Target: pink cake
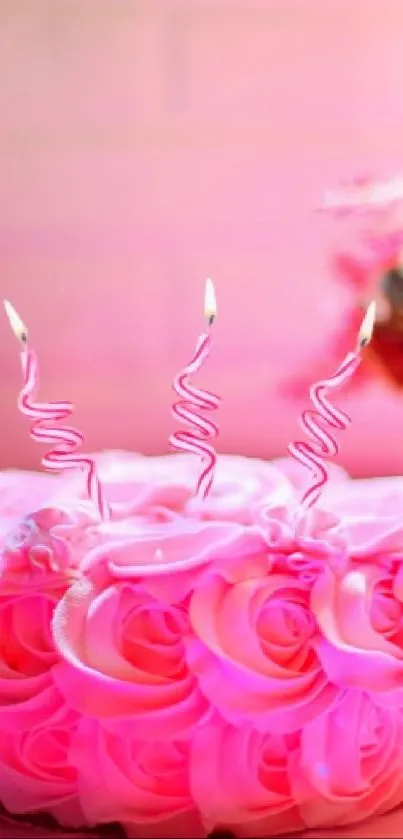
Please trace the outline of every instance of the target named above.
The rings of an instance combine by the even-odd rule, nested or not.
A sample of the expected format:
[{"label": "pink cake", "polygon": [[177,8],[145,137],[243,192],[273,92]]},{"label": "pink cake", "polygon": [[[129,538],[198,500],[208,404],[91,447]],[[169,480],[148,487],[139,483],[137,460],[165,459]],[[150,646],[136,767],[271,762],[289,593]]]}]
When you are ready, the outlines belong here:
[{"label": "pink cake", "polygon": [[116,823],[131,837],[202,837],[217,829],[239,836],[272,836],[310,829],[349,825],[390,810],[403,802],[403,524],[401,520],[403,485],[399,480],[354,482],[336,468],[320,507],[303,516],[297,512],[302,471],[289,460],[268,463],[237,457],[220,457],[212,494],[202,503],[193,499],[197,465],[191,457],[176,455],[148,458],[116,452],[98,456],[99,472],[114,513],[112,521],[100,524],[91,505],[83,497],[81,475],[59,478],[4,472],[0,481],[1,562],[0,575],[0,802],[12,817],[30,819],[49,813],[66,831]]}]

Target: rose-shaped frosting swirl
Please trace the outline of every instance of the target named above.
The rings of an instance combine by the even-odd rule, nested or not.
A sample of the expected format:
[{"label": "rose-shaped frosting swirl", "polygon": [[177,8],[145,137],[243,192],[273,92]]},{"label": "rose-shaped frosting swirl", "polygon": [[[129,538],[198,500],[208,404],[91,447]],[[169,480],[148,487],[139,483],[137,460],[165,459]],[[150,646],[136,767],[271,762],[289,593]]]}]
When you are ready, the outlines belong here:
[{"label": "rose-shaped frosting swirl", "polygon": [[403,732],[403,718],[401,709],[388,709],[377,707],[367,694],[358,690],[350,689],[345,691],[339,703],[326,713],[318,716],[304,727],[300,735],[300,749],[291,755],[290,768],[293,795],[306,825],[312,827],[328,827],[361,821],[373,815],[388,811],[399,804],[403,797],[403,769],[401,757],[401,748]]},{"label": "rose-shaped frosting swirl", "polygon": [[326,677],[315,650],[314,644],[317,633],[317,625],[310,609],[310,589],[308,584],[290,575],[272,573],[269,577],[239,580],[235,583],[230,583],[214,571],[200,581],[190,600],[189,617],[194,634],[186,638],[187,656],[190,668],[197,677],[204,694],[227,720],[235,724],[250,721],[258,730],[286,732],[295,730],[333,703],[337,696],[337,690]]},{"label": "rose-shaped frosting swirl", "polygon": [[242,724],[236,727],[227,723],[217,715],[206,727],[197,729],[192,739],[191,756],[191,789],[193,798],[199,809],[207,832],[217,829],[224,829],[239,837],[266,837],[292,833],[303,828],[304,824],[294,801],[290,782],[289,765],[290,756],[297,746],[297,741],[293,734],[285,736],[260,732],[250,726]]},{"label": "rose-shaped frosting swirl", "polygon": [[184,641],[189,629],[187,612],[183,604],[172,605],[156,600],[139,584],[134,581],[115,582],[101,588],[89,579],[84,579],[71,586],[56,608],[53,626],[55,644],[62,660],[54,669],[53,678],[72,707],[95,718],[103,718],[111,723],[122,718],[132,718],[140,728],[143,739],[170,739],[192,728],[207,713],[208,705],[186,663]]},{"label": "rose-shaped frosting swirl", "polygon": [[57,659],[57,654],[54,648],[51,630],[51,622],[53,611],[59,594],[55,589],[50,591],[34,591],[29,593],[3,595],[0,591],[0,727],[8,729],[28,728],[42,712],[42,707],[47,706],[50,683],[50,670]]},{"label": "rose-shaped frosting swirl", "polygon": [[131,538],[118,543],[107,542],[90,552],[81,567],[84,577],[67,592],[57,608],[54,621],[54,635],[56,646],[63,660],[54,670],[54,677],[62,692],[77,709],[111,721],[131,717],[141,720],[142,738],[163,739],[181,734],[196,724],[205,714],[208,704],[200,691],[197,680],[186,664],[185,641],[190,631],[186,598],[212,566],[221,568],[225,579],[236,580],[252,574],[265,575],[270,566],[266,541],[258,530],[229,522],[184,522],[179,519],[162,527],[148,527],[145,533],[131,529]]},{"label": "rose-shaped frosting swirl", "polygon": [[23,597],[0,597],[0,726],[9,724],[10,716],[16,718],[19,704],[32,697],[36,697],[39,691],[49,684],[48,672],[57,659],[57,654],[54,649],[51,631],[51,619],[56,599],[45,593]]},{"label": "rose-shaped frosting swirl", "polygon": [[51,670],[58,658],[53,642],[51,625],[54,608],[70,583],[75,572],[73,565],[73,555],[67,540],[63,538],[60,531],[68,532],[76,527],[78,520],[55,508],[44,508],[23,519],[9,534],[0,557],[0,727],[14,730],[30,728],[48,705],[51,695]]},{"label": "rose-shaped frosting swirl", "polygon": [[393,516],[384,515],[377,518],[367,517],[352,517],[345,519],[343,529],[348,542],[349,565],[344,574],[335,575],[328,566],[314,584],[312,592],[311,606],[322,632],[316,643],[316,649],[328,676],[339,685],[360,687],[374,692],[383,701],[399,703],[403,698],[402,680],[403,674],[403,643],[402,628],[403,578],[402,566],[403,548],[403,525]]},{"label": "rose-shaped frosting swirl", "polygon": [[189,764],[190,742],[186,740],[166,742],[145,742],[139,739],[142,727],[127,721],[116,732],[110,732],[93,720],[82,718],[78,727],[70,757],[77,769],[80,781],[80,799],[88,824],[98,824],[117,821],[123,824],[128,835],[138,837],[203,837],[204,833],[189,787]]},{"label": "rose-shaped frosting swirl", "polygon": [[2,802],[9,812],[17,814],[26,814],[44,812],[52,814],[60,824],[76,827],[83,825],[85,821],[78,797],[78,785],[77,772],[70,760],[69,753],[78,721],[78,716],[63,706],[57,692],[53,691],[52,697],[42,711],[42,719],[38,717],[31,729],[22,731],[2,731],[0,738],[0,796]]},{"label": "rose-shaped frosting swirl", "polygon": [[327,568],[313,586],[311,605],[321,630],[315,644],[318,654],[329,677],[339,685],[359,687],[380,694],[388,694],[391,702],[401,703],[403,696],[403,580],[400,566],[395,574],[379,565],[358,564],[343,576],[338,578]]},{"label": "rose-shaped frosting swirl", "polygon": [[174,603],[183,600],[197,585],[199,580],[213,566],[229,579],[233,579],[266,574],[272,565],[266,538],[258,527],[247,527],[231,522],[204,522],[179,519],[164,525],[140,527],[133,518],[124,524],[113,522],[99,529],[98,536],[100,544],[89,552],[81,564],[81,572],[103,586],[112,580],[141,580],[143,586],[158,599]]}]

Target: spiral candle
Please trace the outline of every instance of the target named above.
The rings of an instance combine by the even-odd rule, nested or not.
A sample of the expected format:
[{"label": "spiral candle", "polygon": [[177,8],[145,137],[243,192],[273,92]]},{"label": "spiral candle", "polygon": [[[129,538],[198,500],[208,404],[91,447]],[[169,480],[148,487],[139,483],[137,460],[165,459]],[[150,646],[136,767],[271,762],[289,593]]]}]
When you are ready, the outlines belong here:
[{"label": "spiral candle", "polygon": [[334,375],[325,380],[315,383],[310,390],[310,398],[313,405],[313,409],[303,411],[301,418],[302,427],[313,442],[300,441],[294,442],[288,446],[290,454],[313,473],[313,481],[306,491],[301,502],[303,506],[310,507],[317,501],[328,480],[328,471],[326,460],[337,455],[339,448],[336,438],[322,425],[328,425],[331,429],[344,430],[348,426],[351,420],[347,414],[331,404],[326,397],[326,391],[341,387],[354,373],[361,361],[361,351],[371,340],[375,317],[375,304],[373,301],[368,308],[358,335],[356,350],[348,354],[336,371]]},{"label": "spiral candle", "polygon": [[[196,493],[201,498],[205,498],[208,494],[212,485],[217,458],[215,448],[206,441],[218,435],[218,428],[216,424],[199,413],[217,409],[221,400],[211,392],[194,387],[187,379],[198,371],[210,354],[211,348],[211,339],[209,333],[204,333],[198,340],[194,355],[190,363],[174,378],[173,387],[179,399],[172,407],[172,412],[176,419],[187,425],[188,429],[178,431],[172,434],[169,439],[170,445],[178,451],[192,452],[199,455],[202,459],[203,468],[198,480]],[[213,323],[216,313],[214,289],[211,279],[206,281],[205,313],[210,327]]]},{"label": "spiral candle", "polygon": [[71,426],[56,427],[53,423],[67,419],[75,409],[70,401],[59,401],[50,403],[39,403],[35,401],[35,394],[39,384],[37,357],[34,351],[27,346],[27,330],[16,312],[9,302],[5,301],[5,309],[14,333],[22,344],[21,358],[24,380],[18,399],[18,407],[23,414],[34,420],[31,429],[31,436],[37,442],[56,444],[54,448],[42,457],[42,464],[47,470],[58,471],[80,467],[85,469],[87,474],[87,489],[88,495],[98,509],[101,518],[106,519],[110,518],[110,511],[103,494],[93,459],[88,456],[74,454],[76,450],[83,442],[83,434]]}]

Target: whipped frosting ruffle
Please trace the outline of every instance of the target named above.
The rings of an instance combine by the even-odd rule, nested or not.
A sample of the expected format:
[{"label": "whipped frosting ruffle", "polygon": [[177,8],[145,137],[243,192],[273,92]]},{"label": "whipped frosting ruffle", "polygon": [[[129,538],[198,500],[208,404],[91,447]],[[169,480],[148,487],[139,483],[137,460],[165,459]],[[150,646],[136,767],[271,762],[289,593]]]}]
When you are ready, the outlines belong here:
[{"label": "whipped frosting ruffle", "polygon": [[21,472],[14,470],[7,470],[0,473],[0,549],[11,527],[19,522],[21,518],[46,505],[55,494],[57,494],[63,483],[63,476],[58,477],[48,474],[28,472]]},{"label": "whipped frosting ruffle", "polygon": [[115,506],[116,518],[103,524],[82,496],[83,483],[79,475],[43,485],[42,504],[31,506],[23,491],[10,506],[9,527],[0,555],[0,796],[10,812],[51,811],[61,823],[74,826],[120,820],[129,836],[201,836],[218,827],[230,830],[237,836],[269,836],[314,827],[348,824],[392,808],[403,800],[401,761],[403,698],[403,521],[400,517],[402,482],[353,482],[339,469],[324,496],[324,507],[301,515],[297,504],[303,478],[289,460],[268,464],[236,457],[221,458],[215,489],[204,505],[193,500],[197,464],[185,455],[145,458],[110,452],[98,460],[109,500]]},{"label": "whipped frosting ruffle", "polygon": [[[198,460],[191,455],[177,454],[149,457],[122,451],[111,451],[94,456],[107,499],[114,508],[116,517],[142,514],[164,521],[178,514],[196,518],[236,520],[245,524],[250,523],[254,508],[266,499],[278,504],[289,503],[293,495],[293,485],[282,469],[271,463],[239,456],[223,455],[218,459],[215,477],[211,492],[207,498],[201,501],[194,497],[199,470]],[[79,474],[66,478],[60,494],[55,500],[62,503],[67,500],[84,497],[85,488]]]}]

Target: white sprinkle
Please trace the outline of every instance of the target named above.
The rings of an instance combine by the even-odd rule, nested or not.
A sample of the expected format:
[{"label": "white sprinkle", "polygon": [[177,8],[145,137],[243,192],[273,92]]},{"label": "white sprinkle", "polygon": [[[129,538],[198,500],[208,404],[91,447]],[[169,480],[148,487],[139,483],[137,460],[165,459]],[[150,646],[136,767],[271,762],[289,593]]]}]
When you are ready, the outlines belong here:
[{"label": "white sprinkle", "polygon": [[361,572],[357,571],[350,571],[346,576],[343,581],[344,588],[352,592],[364,594],[366,590],[366,581],[365,577]]}]

